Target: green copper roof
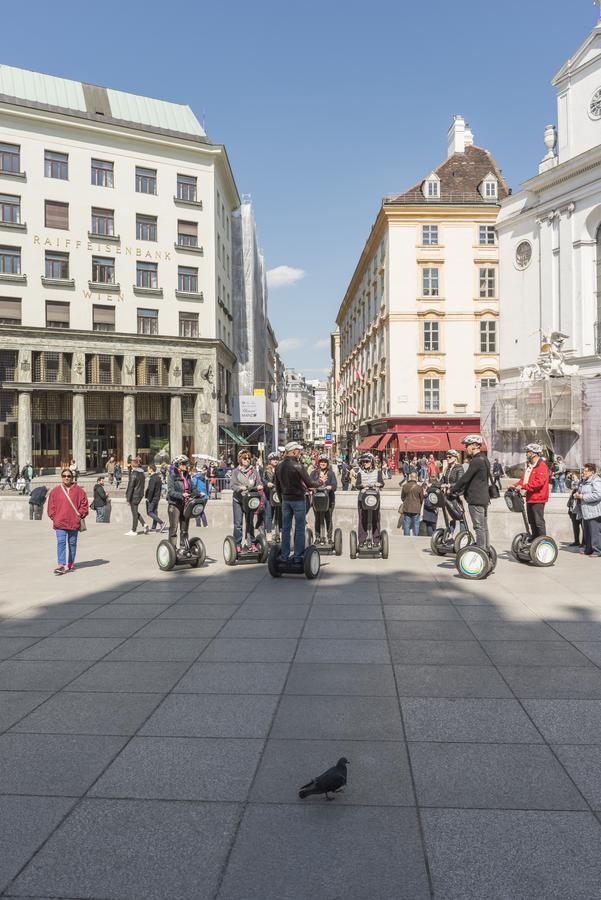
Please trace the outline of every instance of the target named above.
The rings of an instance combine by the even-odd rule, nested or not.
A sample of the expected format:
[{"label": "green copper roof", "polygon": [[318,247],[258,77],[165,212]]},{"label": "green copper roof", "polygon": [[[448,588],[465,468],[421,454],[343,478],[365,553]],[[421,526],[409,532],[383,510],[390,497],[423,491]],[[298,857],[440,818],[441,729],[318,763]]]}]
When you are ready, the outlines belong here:
[{"label": "green copper roof", "polygon": [[81,83],[24,69],[0,65],[0,94],[29,101],[73,110],[86,111],[83,89]]}]

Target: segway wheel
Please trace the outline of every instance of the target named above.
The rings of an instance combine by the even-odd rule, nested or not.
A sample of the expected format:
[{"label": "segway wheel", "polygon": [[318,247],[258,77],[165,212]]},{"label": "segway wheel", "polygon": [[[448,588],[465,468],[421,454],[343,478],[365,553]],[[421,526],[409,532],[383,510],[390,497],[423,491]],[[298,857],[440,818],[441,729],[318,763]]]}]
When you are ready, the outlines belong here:
[{"label": "segway wheel", "polygon": [[553,566],[557,558],[558,553],[558,549],[554,540],[547,536],[541,536],[534,539],[531,544],[529,550],[530,558],[533,564],[538,567],[549,567]]},{"label": "segway wheel", "polygon": [[455,555],[462,549],[474,543],[474,539],[472,534],[468,531],[460,531],[456,536],[454,540],[454,549]]},{"label": "segway wheel", "polygon": [[337,528],[334,532],[333,538],[334,548],[334,552],[336,556],[341,556],[342,552],[343,538],[341,529]]},{"label": "segway wheel", "polygon": [[223,553],[225,564],[229,566],[235,566],[237,558],[236,545],[234,539],[230,534],[224,539],[223,549]]},{"label": "segway wheel", "polygon": [[484,578],[488,575],[491,568],[491,559],[487,551],[475,545],[470,545],[459,552],[456,557],[456,568],[459,574],[463,578],[473,580],[480,580]]},{"label": "segway wheel", "polygon": [[281,577],[281,572],[278,565],[279,559],[279,546],[272,546],[268,554],[267,564],[269,573],[273,578],[277,578]]},{"label": "segway wheel", "polygon": [[305,577],[309,580],[315,579],[318,575],[320,571],[320,565],[321,565],[319,552],[315,547],[311,546],[306,550],[304,557],[303,566]]},{"label": "segway wheel", "polygon": [[491,544],[489,547],[490,569],[490,573],[494,572],[496,568],[497,562],[497,551]]},{"label": "segway wheel", "polygon": [[198,537],[190,539],[189,544],[192,557],[190,561],[190,565],[193,569],[203,565],[206,559],[206,549],[202,540]]},{"label": "segway wheel", "polygon": [[164,571],[170,571],[175,567],[177,560],[177,555],[175,547],[167,540],[162,540],[157,546],[156,557],[159,568]]},{"label": "segway wheel", "polygon": [[432,552],[437,556],[441,556],[445,555],[443,547],[443,542],[445,533],[445,529],[437,529],[431,536],[430,544]]},{"label": "segway wheel", "polygon": [[381,549],[382,559],[388,559],[389,555],[389,539],[388,532],[384,529],[381,533]]},{"label": "segway wheel", "polygon": [[309,547],[313,544],[314,540],[313,533],[311,529],[307,527],[305,531],[305,548]]},{"label": "segway wheel", "polygon": [[263,533],[259,533],[256,538],[257,547],[261,550],[260,563],[264,564],[267,561],[269,553],[269,546],[266,538]]},{"label": "segway wheel", "polygon": [[513,538],[511,546],[511,553],[518,561],[523,562],[524,560],[522,556],[520,556],[520,552],[530,536],[526,533],[519,533]]},{"label": "segway wheel", "polygon": [[354,560],[357,558],[357,548],[358,544],[357,537],[357,533],[354,531],[350,531],[350,558]]}]

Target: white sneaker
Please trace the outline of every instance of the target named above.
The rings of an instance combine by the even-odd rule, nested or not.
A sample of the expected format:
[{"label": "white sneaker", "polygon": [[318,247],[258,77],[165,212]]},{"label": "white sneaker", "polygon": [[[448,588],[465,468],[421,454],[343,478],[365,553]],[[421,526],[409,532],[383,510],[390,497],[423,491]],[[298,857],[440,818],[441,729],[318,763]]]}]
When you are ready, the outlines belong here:
[{"label": "white sneaker", "polygon": [[136,536],[138,532],[136,531],[131,530],[127,532],[126,531],[125,536]]},{"label": "white sneaker", "polygon": [[145,525],[144,526],[144,534],[146,535],[148,534],[150,529],[148,524],[147,524]]}]

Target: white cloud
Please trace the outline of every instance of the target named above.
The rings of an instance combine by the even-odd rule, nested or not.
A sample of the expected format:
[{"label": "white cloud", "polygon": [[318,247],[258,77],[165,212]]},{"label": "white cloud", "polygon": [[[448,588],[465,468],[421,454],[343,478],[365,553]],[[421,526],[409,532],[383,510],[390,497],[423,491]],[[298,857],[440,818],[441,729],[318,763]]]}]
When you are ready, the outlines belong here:
[{"label": "white cloud", "polygon": [[317,341],[315,345],[316,350],[317,349],[323,349],[330,348],[330,338],[325,338]]},{"label": "white cloud", "polygon": [[283,352],[298,349],[303,346],[303,342],[301,339],[289,337],[278,341],[278,349]]},{"label": "white cloud", "polygon": [[281,265],[267,271],[267,281],[269,289],[275,289],[292,285],[304,278],[306,274],[304,270],[285,265]]}]

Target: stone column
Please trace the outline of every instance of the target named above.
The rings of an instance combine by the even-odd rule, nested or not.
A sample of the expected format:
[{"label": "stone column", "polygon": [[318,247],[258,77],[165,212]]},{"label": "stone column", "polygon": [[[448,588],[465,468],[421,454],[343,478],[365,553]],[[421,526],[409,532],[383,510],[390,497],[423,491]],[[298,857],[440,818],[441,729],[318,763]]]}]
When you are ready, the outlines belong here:
[{"label": "stone column", "polygon": [[170,399],[170,452],[171,458],[182,453],[182,441],[183,437],[182,430],[182,414],[181,395],[172,395]]},{"label": "stone column", "polygon": [[123,461],[127,461],[128,456],[136,456],[137,451],[136,430],[135,397],[133,394],[124,394],[123,399]]},{"label": "stone column", "polygon": [[72,453],[80,472],[86,472],[86,433],[85,410],[85,399],[84,394],[75,392],[73,395],[72,412]]},{"label": "stone column", "polygon": [[32,454],[32,420],[31,393],[23,391],[18,393],[18,420],[17,424],[18,440],[18,466],[20,471],[26,463],[33,463]]}]

